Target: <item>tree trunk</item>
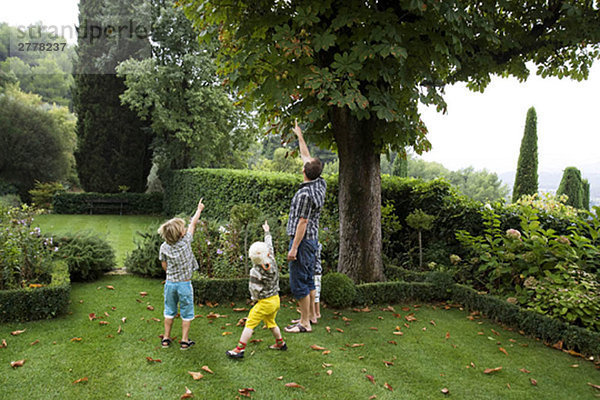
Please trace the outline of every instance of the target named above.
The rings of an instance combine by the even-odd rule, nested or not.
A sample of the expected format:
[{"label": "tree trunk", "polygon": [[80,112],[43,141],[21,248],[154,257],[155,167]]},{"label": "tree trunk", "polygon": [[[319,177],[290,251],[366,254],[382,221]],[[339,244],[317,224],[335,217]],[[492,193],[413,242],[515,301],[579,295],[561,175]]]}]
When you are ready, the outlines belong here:
[{"label": "tree trunk", "polygon": [[372,119],[360,121],[351,115],[347,109],[334,108],[332,122],[339,158],[339,193],[340,241],[338,271],[347,274],[355,283],[381,281],[385,279],[383,272],[381,253],[382,249],[381,219],[381,194],[380,153],[376,149],[373,139],[375,124]]}]

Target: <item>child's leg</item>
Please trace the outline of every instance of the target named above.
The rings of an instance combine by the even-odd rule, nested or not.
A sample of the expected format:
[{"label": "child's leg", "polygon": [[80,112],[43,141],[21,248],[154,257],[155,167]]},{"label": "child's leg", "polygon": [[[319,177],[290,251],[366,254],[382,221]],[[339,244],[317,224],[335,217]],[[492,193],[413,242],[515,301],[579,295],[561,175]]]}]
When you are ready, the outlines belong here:
[{"label": "child's leg", "polygon": [[314,304],[316,319],[321,318],[320,309],[320,302],[315,302]]},{"label": "child's leg", "polygon": [[164,320],[164,330],[163,339],[170,339],[171,337],[171,331],[174,319],[165,317]]},{"label": "child's leg", "polygon": [[318,322],[316,320],[316,316],[314,307],[316,292],[316,290],[311,290],[309,293],[310,304],[309,311],[309,321],[312,323]]},{"label": "child's leg", "polygon": [[182,339],[180,339],[184,342],[188,342],[189,340],[189,332],[191,324],[191,320],[182,320]]},{"label": "child's leg", "polygon": [[235,353],[235,354],[239,353],[245,349],[248,342],[253,333],[253,329],[251,329],[247,327],[245,327],[242,333],[237,346],[233,349],[228,352],[229,353]]}]

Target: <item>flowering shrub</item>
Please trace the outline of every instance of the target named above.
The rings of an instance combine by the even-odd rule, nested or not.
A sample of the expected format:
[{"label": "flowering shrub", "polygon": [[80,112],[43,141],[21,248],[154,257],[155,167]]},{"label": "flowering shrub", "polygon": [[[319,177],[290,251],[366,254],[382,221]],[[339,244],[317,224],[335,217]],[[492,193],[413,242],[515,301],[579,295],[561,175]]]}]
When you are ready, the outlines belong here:
[{"label": "flowering shrub", "polygon": [[0,206],[0,290],[15,289],[26,287],[35,287],[49,283],[51,278],[52,260],[52,253],[58,249],[51,237],[44,237],[39,227],[32,226],[35,212],[24,204],[21,208],[11,208]]}]

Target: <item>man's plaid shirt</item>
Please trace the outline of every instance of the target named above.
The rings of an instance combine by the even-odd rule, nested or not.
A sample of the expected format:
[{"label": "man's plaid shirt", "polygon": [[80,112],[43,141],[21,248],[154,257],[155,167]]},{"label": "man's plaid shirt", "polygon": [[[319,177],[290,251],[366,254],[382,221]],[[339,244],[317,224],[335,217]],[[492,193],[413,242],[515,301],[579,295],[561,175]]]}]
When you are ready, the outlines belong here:
[{"label": "man's plaid shirt", "polygon": [[162,243],[159,253],[159,260],[167,262],[166,280],[173,282],[181,282],[191,280],[192,274],[193,271],[198,269],[198,262],[194,256],[191,248],[192,236],[188,231],[179,241],[172,245],[165,242]]},{"label": "man's plaid shirt", "polygon": [[302,183],[299,189],[294,196],[291,203],[287,227],[286,231],[289,236],[294,236],[300,218],[304,218],[308,220],[306,233],[304,238],[310,240],[318,240],[318,233],[320,213],[324,202],[327,186],[325,180],[320,177],[311,181]]}]

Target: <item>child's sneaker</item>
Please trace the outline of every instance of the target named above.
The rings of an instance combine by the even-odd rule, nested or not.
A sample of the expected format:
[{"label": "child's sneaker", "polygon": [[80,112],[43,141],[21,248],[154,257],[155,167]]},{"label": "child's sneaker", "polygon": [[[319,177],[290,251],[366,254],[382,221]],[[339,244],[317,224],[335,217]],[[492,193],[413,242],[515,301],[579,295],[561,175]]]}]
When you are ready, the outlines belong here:
[{"label": "child's sneaker", "polygon": [[235,359],[243,358],[245,350],[241,350],[238,352],[232,350],[228,350],[227,352],[226,350],[226,355],[231,358],[237,358]]},{"label": "child's sneaker", "polygon": [[275,344],[268,347],[271,349],[284,351],[287,350],[287,346],[286,342],[281,343],[283,344]]},{"label": "child's sneaker", "polygon": [[188,349],[195,344],[195,342],[190,340],[186,341],[180,341],[180,350],[186,350]]}]

